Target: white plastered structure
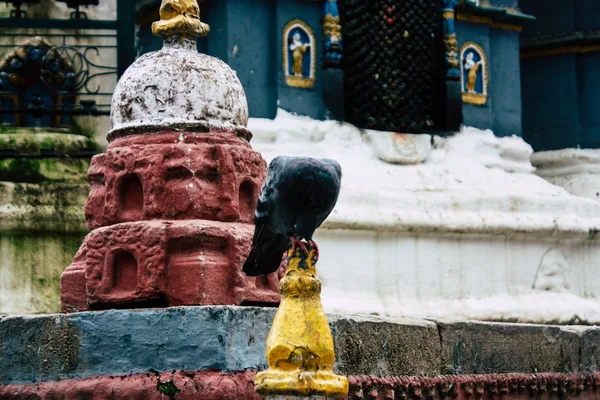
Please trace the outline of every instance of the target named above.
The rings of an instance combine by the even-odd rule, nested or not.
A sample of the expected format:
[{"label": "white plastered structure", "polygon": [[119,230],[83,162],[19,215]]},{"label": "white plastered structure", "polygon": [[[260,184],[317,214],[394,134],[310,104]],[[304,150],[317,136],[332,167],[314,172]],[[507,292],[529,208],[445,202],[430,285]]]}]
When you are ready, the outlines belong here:
[{"label": "white plastered structure", "polygon": [[[280,110],[275,120],[249,119],[249,129],[254,135],[253,145],[268,162],[280,154],[332,158],[339,161],[343,169],[342,190],[337,206],[315,237],[321,248],[321,257],[318,268],[323,285],[322,300],[327,311],[442,318],[460,318],[545,323],[600,323],[600,243],[596,235],[600,227],[600,202],[573,195],[536,175],[530,161],[531,147],[519,137],[496,138],[491,131],[466,128],[450,138],[434,138],[430,147],[427,142],[431,137],[359,130],[352,125],[295,116]],[[398,144],[405,142],[416,150],[412,156]],[[394,159],[394,146],[399,157]]]},{"label": "white plastered structure", "polygon": [[569,149],[537,152],[532,155],[531,160],[536,169],[536,174],[576,195],[588,197],[596,200],[600,200],[600,149],[581,149],[571,148]]}]

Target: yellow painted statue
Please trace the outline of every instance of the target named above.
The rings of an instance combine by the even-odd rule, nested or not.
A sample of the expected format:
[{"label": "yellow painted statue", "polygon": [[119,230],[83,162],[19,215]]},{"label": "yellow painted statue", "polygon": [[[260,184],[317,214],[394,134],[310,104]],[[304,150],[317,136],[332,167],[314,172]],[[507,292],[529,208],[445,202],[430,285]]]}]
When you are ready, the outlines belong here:
[{"label": "yellow painted statue", "polygon": [[292,66],[292,71],[295,76],[302,77],[303,75],[303,63],[304,55],[307,50],[310,46],[310,43],[304,44],[301,42],[301,34],[297,33],[293,35],[293,39],[290,49],[292,52],[293,61]]},{"label": "yellow painted statue", "polygon": [[477,80],[477,73],[479,69],[482,64],[482,59],[476,63],[473,59],[474,55],[473,51],[467,54],[464,67],[468,71],[467,80],[467,84],[466,88],[469,93],[475,93],[475,88]]}]

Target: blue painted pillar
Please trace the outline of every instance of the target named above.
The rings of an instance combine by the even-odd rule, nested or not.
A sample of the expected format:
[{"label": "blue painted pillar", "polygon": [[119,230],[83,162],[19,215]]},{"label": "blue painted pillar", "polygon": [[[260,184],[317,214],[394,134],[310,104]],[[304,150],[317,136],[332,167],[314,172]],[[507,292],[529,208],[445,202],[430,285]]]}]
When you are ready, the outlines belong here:
[{"label": "blue painted pillar", "polygon": [[458,0],[443,0],[441,13],[443,18],[443,36],[445,55],[446,70],[445,95],[446,102],[445,117],[445,128],[450,131],[455,131],[459,129],[462,122],[462,93],[460,83],[460,75],[458,55],[458,44],[455,26],[455,10]]},{"label": "blue painted pillar", "polygon": [[117,37],[117,46],[118,50],[117,57],[117,62],[118,76],[120,77],[129,66],[135,59],[136,52],[135,47],[135,25],[136,5],[134,1],[128,0],[117,0],[117,18],[118,22]]},{"label": "blue painted pillar", "polygon": [[275,15],[276,3],[271,0],[219,0],[200,4],[202,19],[211,26],[211,32],[207,37],[204,44],[206,53],[219,58],[226,62],[231,68],[235,70],[245,90],[248,102],[250,117],[274,118],[277,110],[277,53],[278,47],[276,41],[277,34],[275,30]]},{"label": "blue painted pillar", "polygon": [[327,117],[338,120],[344,120],[344,87],[343,54],[344,50],[343,43],[343,27],[341,23],[341,19],[338,0],[323,0],[323,69],[322,73],[323,85],[323,101],[328,113]]},{"label": "blue painted pillar", "polygon": [[523,29],[521,37],[521,60],[523,103],[523,137],[536,151],[557,150],[567,148],[600,149],[600,92],[598,88],[600,84],[600,33],[600,8],[597,0],[579,0],[572,2],[549,0],[542,2],[531,0],[520,0],[519,4],[524,12],[534,15],[538,19]]},{"label": "blue painted pillar", "polygon": [[323,68],[341,68],[343,53],[343,36],[340,15],[337,0],[324,0],[323,10],[324,8],[323,25],[323,48],[324,52],[323,61]]}]

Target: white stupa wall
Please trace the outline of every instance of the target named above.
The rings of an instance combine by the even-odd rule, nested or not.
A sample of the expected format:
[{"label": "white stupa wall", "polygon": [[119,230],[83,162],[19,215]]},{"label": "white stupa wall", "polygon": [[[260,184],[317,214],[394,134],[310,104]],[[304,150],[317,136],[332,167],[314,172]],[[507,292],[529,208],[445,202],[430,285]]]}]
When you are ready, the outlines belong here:
[{"label": "white stupa wall", "polygon": [[600,201],[600,149],[583,149],[571,148],[569,149],[536,152],[532,155],[531,160],[536,169],[536,173],[553,184],[563,187],[571,193]]},{"label": "white stupa wall", "polygon": [[342,189],[338,205],[316,236],[322,253],[318,268],[323,284],[322,300],[327,311],[446,318],[464,318],[547,323],[600,322],[600,273],[596,263],[600,258],[600,243],[596,237],[600,224],[600,202],[573,195],[536,175],[530,162],[531,148],[519,137],[497,138],[491,132],[468,128],[448,139],[436,138],[432,144],[429,135],[402,135],[386,132],[362,131],[350,125],[331,121],[319,122],[280,111],[275,120],[250,119],[249,127],[255,136],[252,144],[268,161],[280,154],[335,158],[343,169]]}]

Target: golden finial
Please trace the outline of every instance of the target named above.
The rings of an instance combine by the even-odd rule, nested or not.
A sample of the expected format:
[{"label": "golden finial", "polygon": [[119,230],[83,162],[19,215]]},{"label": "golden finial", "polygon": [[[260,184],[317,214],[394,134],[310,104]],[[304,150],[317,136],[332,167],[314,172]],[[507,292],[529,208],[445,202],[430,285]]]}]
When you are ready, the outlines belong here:
[{"label": "golden finial", "polygon": [[313,396],[346,397],[349,385],[347,378],[333,373],[333,366],[335,359],[333,337],[320,299],[321,283],[317,278],[314,260],[314,250],[311,249],[308,255],[290,250],[288,257],[288,266],[285,276],[280,283],[282,299],[267,340],[267,361],[270,369],[258,373],[255,379],[255,386],[258,393],[269,396]]},{"label": "golden finial", "polygon": [[153,23],[152,28],[153,33],[164,38],[175,37],[195,38],[207,36],[210,31],[210,26],[200,21],[200,10],[197,0],[162,0],[160,11],[160,16],[161,20]]}]

